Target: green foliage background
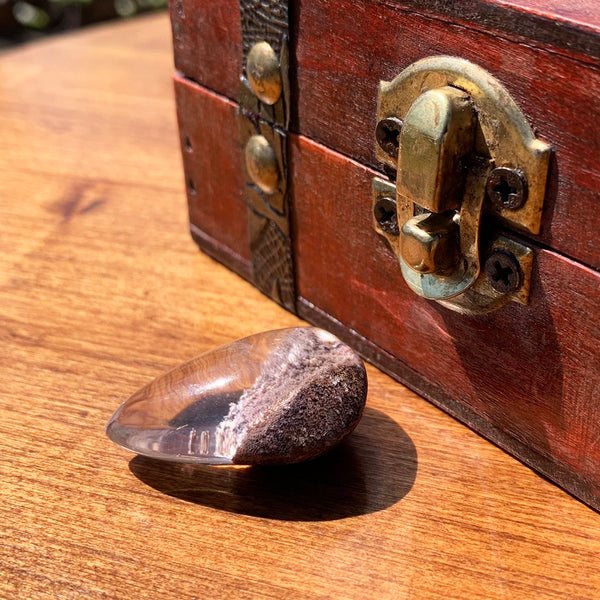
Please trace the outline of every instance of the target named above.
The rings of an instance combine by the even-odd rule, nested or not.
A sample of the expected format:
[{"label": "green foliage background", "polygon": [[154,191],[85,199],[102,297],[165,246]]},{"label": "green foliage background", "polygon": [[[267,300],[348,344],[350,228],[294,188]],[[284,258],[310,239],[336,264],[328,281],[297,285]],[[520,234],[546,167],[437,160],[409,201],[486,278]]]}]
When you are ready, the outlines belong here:
[{"label": "green foliage background", "polygon": [[117,18],[126,18],[142,12],[166,8],[167,0],[0,0],[0,45],[5,46],[38,37],[44,34],[74,28],[101,21]]}]

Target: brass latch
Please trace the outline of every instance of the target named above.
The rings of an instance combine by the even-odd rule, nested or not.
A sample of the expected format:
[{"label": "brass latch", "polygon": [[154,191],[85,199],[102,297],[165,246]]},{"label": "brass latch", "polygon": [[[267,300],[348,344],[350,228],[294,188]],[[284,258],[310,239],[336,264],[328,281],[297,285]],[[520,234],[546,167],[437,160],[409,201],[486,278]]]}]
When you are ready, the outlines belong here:
[{"label": "brass latch", "polygon": [[373,207],[374,227],[388,242],[399,260],[403,275],[410,288],[423,297],[437,300],[461,312],[489,312],[513,300],[527,304],[533,252],[526,246],[481,226],[485,214],[493,214],[517,230],[539,234],[551,147],[535,137],[525,117],[504,87],[487,72],[466,60],[443,56],[424,59],[410,66],[391,82],[381,82],[379,88],[377,122],[377,159],[396,172],[396,184],[376,177],[373,182]]}]

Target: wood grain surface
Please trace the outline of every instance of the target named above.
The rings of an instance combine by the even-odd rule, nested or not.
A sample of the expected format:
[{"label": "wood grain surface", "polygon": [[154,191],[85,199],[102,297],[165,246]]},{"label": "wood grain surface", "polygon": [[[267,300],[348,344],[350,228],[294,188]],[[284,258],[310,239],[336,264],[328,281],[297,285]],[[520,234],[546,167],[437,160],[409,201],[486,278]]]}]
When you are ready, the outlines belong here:
[{"label": "wood grain surface", "polygon": [[0,598],[11,600],[257,598],[582,599],[599,598],[600,516],[372,367],[367,410],[364,421],[343,447],[321,460],[289,469],[183,468],[137,458],[109,443],[103,425],[121,400],[165,370],[216,345],[263,330],[301,323],[237,276],[198,252],[189,235],[171,81],[172,61],[167,16],[159,15],[61,37],[0,55],[0,123],[0,319],[2,382],[0,397]]}]

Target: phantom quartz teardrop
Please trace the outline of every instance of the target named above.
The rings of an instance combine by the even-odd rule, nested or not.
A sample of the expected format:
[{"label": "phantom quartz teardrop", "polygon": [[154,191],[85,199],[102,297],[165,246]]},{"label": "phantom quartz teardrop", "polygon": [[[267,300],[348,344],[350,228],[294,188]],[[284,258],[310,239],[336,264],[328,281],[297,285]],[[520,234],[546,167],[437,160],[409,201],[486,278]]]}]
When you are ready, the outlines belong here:
[{"label": "phantom quartz teardrop", "polygon": [[316,457],[331,448],[354,429],[361,416],[366,399],[367,381],[364,365],[355,352],[331,334],[321,329],[303,327],[265,332],[242,339],[203,354],[158,378],[135,393],[114,414],[107,424],[107,434],[116,444],[140,454],[170,461],[212,464],[282,464],[298,462]]}]

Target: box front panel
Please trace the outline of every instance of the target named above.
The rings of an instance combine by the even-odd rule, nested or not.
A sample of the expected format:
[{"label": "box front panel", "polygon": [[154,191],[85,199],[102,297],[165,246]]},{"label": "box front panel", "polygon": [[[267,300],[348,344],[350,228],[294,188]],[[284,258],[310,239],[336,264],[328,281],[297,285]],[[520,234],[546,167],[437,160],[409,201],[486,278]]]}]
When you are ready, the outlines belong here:
[{"label": "box front panel", "polygon": [[181,77],[176,77],[174,82],[178,114],[180,140],[188,199],[190,223],[193,236],[203,249],[246,278],[250,279],[250,254],[246,205],[244,197],[241,164],[242,151],[237,124],[237,105],[207,89]]}]

